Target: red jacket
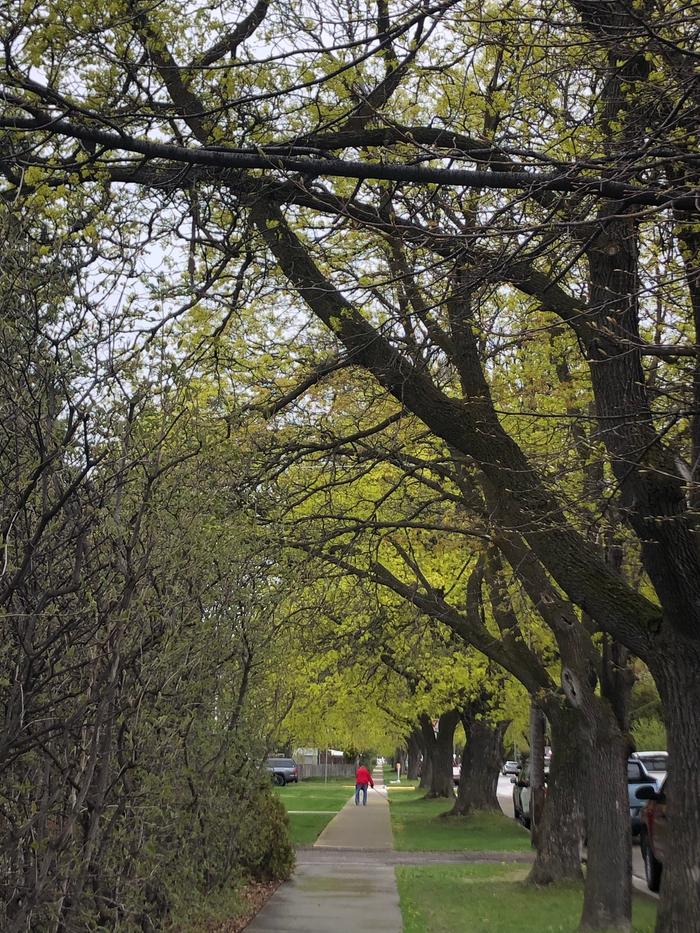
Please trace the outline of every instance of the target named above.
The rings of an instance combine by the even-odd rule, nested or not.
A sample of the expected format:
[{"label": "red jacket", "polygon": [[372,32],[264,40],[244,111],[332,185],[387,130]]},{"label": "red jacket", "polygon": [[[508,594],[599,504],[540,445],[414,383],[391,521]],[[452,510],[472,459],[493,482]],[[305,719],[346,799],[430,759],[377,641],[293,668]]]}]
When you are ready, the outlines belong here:
[{"label": "red jacket", "polygon": [[368,769],[364,766],[359,766],[356,771],[356,784],[368,784],[372,787],[374,787],[374,783],[371,775]]}]

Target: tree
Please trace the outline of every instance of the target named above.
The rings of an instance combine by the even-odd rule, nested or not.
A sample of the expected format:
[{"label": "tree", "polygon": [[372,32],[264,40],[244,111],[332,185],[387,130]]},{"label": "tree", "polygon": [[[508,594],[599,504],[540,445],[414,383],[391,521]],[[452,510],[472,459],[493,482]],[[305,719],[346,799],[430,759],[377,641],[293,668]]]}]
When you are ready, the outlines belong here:
[{"label": "tree", "polygon": [[[161,197],[163,229],[173,223],[172,190],[181,215],[192,219],[191,251],[205,269],[199,300],[210,290],[215,255],[241,270],[238,212],[246,213],[285,278],[339,343],[353,365],[361,366],[438,437],[477,466],[500,504],[500,525],[521,531],[536,559],[571,601],[607,633],[649,664],[665,705],[674,782],[687,790],[675,801],[670,823],[676,844],[668,862],[658,929],[695,931],[693,866],[700,860],[700,816],[692,789],[697,781],[698,556],[695,538],[696,382],[693,366],[696,357],[697,253],[692,142],[697,131],[697,98],[692,51],[698,23],[664,7],[636,12],[616,3],[599,6],[575,0],[556,17],[487,14],[464,12],[457,27],[434,28],[444,13],[380,8],[365,33],[351,16],[339,17],[348,35],[331,37],[332,56],[289,54],[281,66],[266,54],[243,69],[235,58],[267,13],[265,4],[233,30],[204,14],[189,35],[177,35],[178,16],[150,15],[138,6],[107,15],[100,38],[86,33],[73,14],[44,21],[32,10],[10,32],[4,125],[11,153],[4,166],[11,198],[22,190],[36,199],[63,185],[134,185]],[[600,441],[620,495],[621,514],[637,538],[641,560],[658,600],[629,586],[581,530],[558,479],[530,458],[495,404],[488,363],[499,342],[479,339],[504,293],[529,313],[538,308],[568,332],[570,352],[585,359]],[[378,261],[377,283],[402,279],[406,300],[385,303],[348,265],[350,255]],[[673,298],[656,317],[661,339],[644,339],[649,317],[645,294],[663,296],[669,279]],[[43,87],[31,74],[30,64],[49,46],[58,51]],[[582,925],[627,925],[622,911],[607,917],[588,900]],[[299,37],[326,46],[331,25],[300,23]],[[448,56],[456,48],[470,48],[475,81],[463,98],[467,67]],[[389,165],[324,157],[366,147]],[[457,156],[476,164],[474,173],[441,174],[443,160]],[[397,125],[391,107],[402,98],[416,126]],[[516,347],[530,336],[514,319],[504,329]],[[348,177],[399,181],[353,189],[341,180]],[[105,68],[83,67],[84,48],[94,48]],[[448,61],[434,80],[426,54]],[[320,173],[340,180],[331,191],[316,179]],[[305,374],[304,385],[322,378],[327,366]],[[424,112],[433,109],[445,126],[429,126]],[[467,186],[480,188],[478,203],[461,196]],[[294,82],[320,92],[300,100]],[[531,63],[535,21],[541,56]],[[209,27],[220,37],[211,46],[200,41]],[[142,138],[144,128],[169,140],[168,144]],[[398,241],[393,268],[383,258]],[[261,149],[236,152],[249,138]],[[583,66],[576,51],[583,41],[588,51]],[[170,102],[152,99],[153,83]],[[270,166],[268,179],[249,170]],[[76,30],[89,44],[71,44]],[[438,164],[413,167],[411,159]]]},{"label": "tree", "polygon": [[150,372],[115,362],[109,334],[93,324],[92,309],[78,288],[84,270],[78,243],[44,256],[31,217],[2,216],[9,246],[0,274],[3,309],[0,402],[5,443],[0,454],[0,489],[4,524],[0,594],[0,693],[5,714],[0,735],[1,802],[5,829],[1,845],[3,930],[81,929],[94,926],[155,928],[182,910],[185,896],[190,910],[209,895],[252,878],[286,877],[293,859],[284,815],[260,766],[268,684],[277,676],[263,650],[272,642],[283,583],[273,584],[267,574],[277,565],[250,513],[234,506],[236,470],[242,483],[246,461],[207,418],[199,417],[186,393],[159,360]]}]

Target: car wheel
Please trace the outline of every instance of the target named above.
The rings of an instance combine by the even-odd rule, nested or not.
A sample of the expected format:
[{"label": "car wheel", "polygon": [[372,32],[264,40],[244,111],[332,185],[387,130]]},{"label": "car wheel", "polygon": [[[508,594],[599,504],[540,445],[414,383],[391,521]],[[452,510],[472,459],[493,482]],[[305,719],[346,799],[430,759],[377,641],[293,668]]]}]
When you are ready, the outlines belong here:
[{"label": "car wheel", "polygon": [[283,774],[275,773],[273,779],[275,784],[279,786],[285,786],[286,782],[285,776]]},{"label": "car wheel", "polygon": [[649,889],[653,892],[659,892],[662,872],[662,864],[656,859],[654,855],[646,833],[643,832],[641,842],[642,852],[644,861],[646,882]]}]

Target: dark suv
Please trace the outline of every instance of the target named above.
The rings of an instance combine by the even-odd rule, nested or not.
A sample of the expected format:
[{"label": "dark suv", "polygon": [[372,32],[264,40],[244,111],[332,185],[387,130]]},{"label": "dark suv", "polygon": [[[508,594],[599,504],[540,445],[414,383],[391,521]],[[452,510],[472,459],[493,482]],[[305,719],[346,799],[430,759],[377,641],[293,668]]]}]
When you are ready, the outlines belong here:
[{"label": "dark suv", "polygon": [[640,840],[642,853],[644,861],[647,885],[651,891],[658,891],[660,887],[664,858],[669,845],[667,823],[666,806],[667,779],[664,779],[658,791],[651,787],[646,786],[639,789],[636,794],[639,801],[648,801],[642,811],[641,820],[641,833]]},{"label": "dark suv", "polygon": [[290,758],[272,757],[267,759],[265,767],[272,775],[274,783],[278,785],[283,786],[291,782],[297,783],[299,779],[299,771],[296,762]]}]

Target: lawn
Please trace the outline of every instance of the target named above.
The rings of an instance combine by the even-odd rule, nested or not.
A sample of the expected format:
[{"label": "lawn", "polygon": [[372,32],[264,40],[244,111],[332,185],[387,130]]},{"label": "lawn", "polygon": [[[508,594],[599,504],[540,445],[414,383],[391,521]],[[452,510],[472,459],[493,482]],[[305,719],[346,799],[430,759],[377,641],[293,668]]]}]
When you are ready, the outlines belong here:
[{"label": "lawn", "polygon": [[382,767],[384,782],[388,785],[391,781],[395,781],[397,779],[397,775],[394,766],[384,764]]},{"label": "lawn", "polygon": [[[583,899],[581,886],[563,886],[550,889],[529,887],[522,883],[529,869],[527,865],[477,864],[421,867],[396,867],[396,873],[405,933],[487,933],[576,933]],[[657,905],[647,898],[637,896],[634,900],[633,919],[635,933],[653,933]]]},{"label": "lawn", "polygon": [[510,851],[523,852],[531,850],[529,834],[516,822],[500,813],[490,813],[478,812],[470,816],[445,819],[440,816],[452,807],[448,800],[424,800],[421,791],[402,787],[389,790],[390,809],[395,849],[405,851]]},{"label": "lawn", "polygon": [[397,775],[395,770],[389,766],[383,766],[383,773],[384,781],[387,786],[415,787],[419,784],[417,779],[408,780],[403,771],[399,782],[397,785]]},{"label": "lawn", "polygon": [[274,790],[283,802],[289,814],[292,841],[297,845],[307,845],[312,844],[331,819],[344,805],[354,792],[354,786],[348,778],[330,778],[326,784],[322,779],[310,778],[297,784],[288,784],[283,787],[274,787]]}]

